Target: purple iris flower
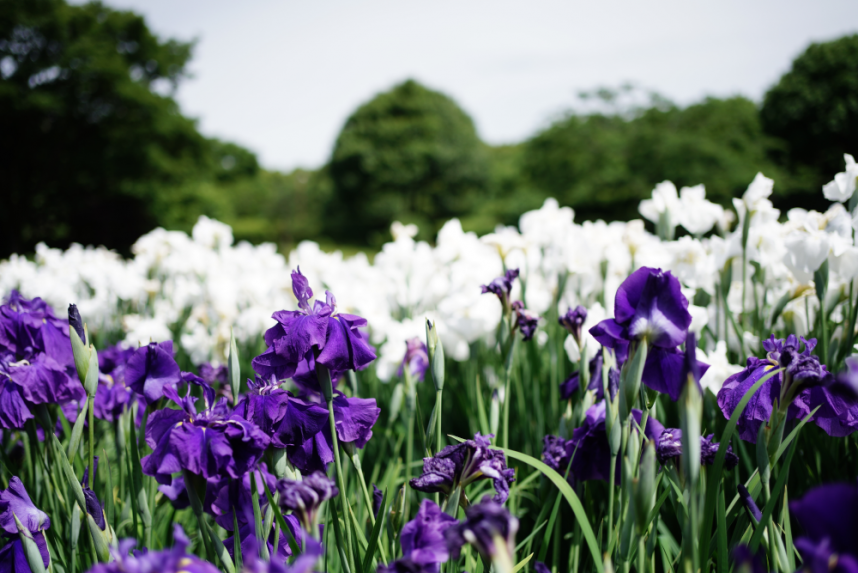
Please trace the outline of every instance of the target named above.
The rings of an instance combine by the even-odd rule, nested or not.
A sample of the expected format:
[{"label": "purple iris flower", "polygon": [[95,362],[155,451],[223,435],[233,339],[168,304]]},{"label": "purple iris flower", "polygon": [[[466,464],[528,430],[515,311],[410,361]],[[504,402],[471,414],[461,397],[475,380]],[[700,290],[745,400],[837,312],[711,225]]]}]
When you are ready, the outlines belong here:
[{"label": "purple iris flower", "polygon": [[[317,561],[324,553],[324,548],[321,543],[312,538],[296,539],[302,548],[301,553],[290,566],[286,559],[273,559],[266,561],[260,558],[258,554],[255,535],[250,535],[247,539],[248,548],[246,552],[242,542],[242,556],[244,560],[244,572],[249,573],[310,573]],[[294,520],[293,516],[284,516],[291,530]],[[285,535],[281,535],[281,542],[283,542]]]},{"label": "purple iris flower", "polygon": [[[648,267],[641,267],[630,275],[620,286],[615,297],[615,318],[605,320],[590,329],[590,334],[603,345],[614,350],[620,363],[627,359],[631,343],[645,339],[649,345],[641,383],[654,390],[669,395],[674,402],[678,399],[688,374],[682,352],[677,349],[686,339],[691,320],[691,316],[687,309],[688,301],[681,291],[680,283],[671,273]],[[703,375],[709,366],[698,362],[699,374]]]},{"label": "purple iris flower", "polygon": [[740,483],[737,488],[740,499],[746,510],[757,524],[762,520],[762,513],[744,484]]},{"label": "purple iris flower", "polygon": [[[656,440],[656,455],[659,461],[663,465],[669,461],[682,455],[682,429],[666,428]],[[700,436],[701,452],[701,465],[706,466],[713,464],[719,448],[719,444],[714,442],[714,433],[704,437]],[[728,445],[724,463],[724,467],[729,471],[737,466],[740,458],[732,451],[732,446]]]},{"label": "purple iris flower", "polygon": [[812,489],[800,499],[790,503],[790,512],[798,520],[804,534],[796,539],[795,544],[807,568],[811,571],[832,571],[853,572],[858,571],[858,504],[858,484],[854,483],[844,484],[826,484]]},{"label": "purple iris flower", "polygon": [[491,449],[490,439],[494,435],[481,436],[478,432],[472,440],[467,440],[461,443],[447,446],[430,458],[424,458],[423,474],[411,480],[410,484],[413,489],[427,493],[443,492],[448,495],[457,486],[462,488],[475,481],[482,479],[492,479],[496,494],[493,499],[499,503],[504,503],[508,497],[510,484],[515,481],[515,470],[507,468],[505,454],[500,450]]},{"label": "purple iris flower", "polygon": [[741,544],[735,547],[731,554],[731,558],[734,564],[734,571],[741,573],[768,573],[763,559],[762,552],[758,552],[757,554],[753,554],[747,545]]},{"label": "purple iris flower", "polygon": [[[334,392],[332,403],[338,440],[340,444],[350,444],[362,450],[373,435],[372,428],[378,419],[381,411],[377,406],[376,399],[348,398],[339,392]],[[330,426],[326,422],[320,432],[301,444],[286,447],[289,461],[305,475],[316,471],[326,472],[327,465],[333,461],[333,442],[330,431]],[[306,401],[321,400],[318,394],[309,394],[304,396]]]},{"label": "purple iris flower", "polygon": [[292,289],[298,301],[298,311],[278,311],[272,316],[278,323],[264,334],[268,349],[253,360],[253,367],[256,372],[267,379],[274,375],[278,380],[293,377],[300,362],[311,357],[332,371],[358,370],[366,366],[376,358],[375,352],[360,329],[367,326],[367,321],[359,316],[336,312],[336,301],[333,295],[326,291],[326,303],[316,299],[312,307],[310,303],[313,293],[307,280],[299,270],[292,272]]},{"label": "purple iris flower", "polygon": [[[604,398],[604,390],[602,378],[602,369],[604,360],[601,351],[589,362],[590,381],[587,389],[595,391],[595,399],[598,401]],[[560,386],[561,399],[568,399],[572,397],[579,388],[579,383],[580,371],[575,370]],[[612,399],[615,397],[619,387],[620,375],[620,371],[612,365],[608,373],[608,386],[610,395]]]},{"label": "purple iris flower", "polygon": [[270,438],[254,424],[236,415],[231,415],[225,399],[221,399],[213,406],[209,400],[213,397],[213,391],[207,392],[207,408],[198,414],[194,406],[195,398],[187,397],[180,398],[173,386],[167,385],[162,388],[165,396],[180,406],[180,409],[165,409],[157,411],[150,417],[146,427],[146,442],[154,451],[141,460],[144,474],[154,476],[160,484],[170,484],[172,474],[185,470],[206,478],[228,476],[236,480],[256,465],[270,442]]},{"label": "purple iris flower", "polygon": [[509,308],[510,301],[509,300],[514,281],[519,275],[519,268],[508,270],[501,276],[494,279],[487,285],[481,285],[482,294],[488,293],[492,293],[497,296],[505,310]]},{"label": "purple iris flower", "polygon": [[153,403],[165,395],[164,387],[178,384],[181,380],[181,371],[173,356],[173,349],[171,340],[158,343],[153,342],[139,348],[134,353],[127,361],[125,372],[125,382],[128,387],[146,399],[148,403]]},{"label": "purple iris flower", "polygon": [[210,362],[206,362],[199,366],[199,375],[209,384],[213,386],[220,384],[228,384],[228,368],[226,364],[215,365]]},{"label": "purple iris flower", "polygon": [[[185,485],[183,475],[172,476],[171,483],[167,484],[159,485],[157,489],[167,497],[171,502],[174,508],[178,510],[186,508],[190,506],[190,499]],[[207,509],[211,507],[210,488],[206,487],[206,500],[202,507]],[[216,480],[219,478],[213,478]]]},{"label": "purple iris flower", "polygon": [[[239,532],[242,556],[255,555],[258,549],[258,542],[256,536],[255,525],[251,518],[251,522],[239,523]],[[293,555],[288,540],[288,533],[281,531],[276,552],[274,550],[275,531],[272,527],[267,542],[267,547],[270,555],[275,555],[284,562]],[[283,518],[298,546],[299,550],[305,545],[307,536],[303,534],[296,516],[286,514]],[[234,558],[234,549],[235,531],[222,541],[230,556]]]},{"label": "purple iris flower", "polygon": [[0,534],[10,538],[0,550],[0,571],[14,573],[29,573],[30,569],[15,520],[15,516],[29,532],[39,548],[46,569],[50,562],[50,556],[43,532],[50,527],[50,519],[46,514],[34,506],[23,484],[18,477],[12,477],[9,481],[9,487],[5,490],[0,490]]},{"label": "purple iris flower", "polygon": [[384,500],[384,496],[382,491],[374,484],[372,484],[372,494],[373,516],[377,517],[381,509],[381,505]]},{"label": "purple iris flower", "polygon": [[73,358],[68,329],[68,321],[57,317],[49,304],[37,297],[31,300],[25,298],[17,291],[13,290],[4,304],[0,308],[0,355],[9,355],[12,362],[29,359],[41,352],[46,353],[60,363],[73,368]]},{"label": "purple iris flower", "polygon": [[[465,521],[448,527],[445,532],[445,536],[449,550],[453,559],[459,559],[462,547],[467,543],[471,543],[485,559],[493,559],[503,551],[510,562],[514,553],[515,538],[519,525],[518,519],[500,504],[486,496],[478,503],[472,505],[465,510],[466,516]],[[502,542],[502,546],[497,545]]]},{"label": "purple iris flower", "polygon": [[[608,481],[610,468],[610,448],[605,428],[606,402],[603,400],[590,407],[585,414],[585,418],[581,426],[575,429],[571,439],[567,440],[554,436],[546,437],[544,441],[543,457],[547,464],[562,474],[570,467],[569,481],[576,480],[582,481],[595,480]],[[644,433],[647,438],[654,440],[664,432],[664,427],[652,417],[648,417]],[[640,410],[632,409],[632,415],[639,425],[643,415]],[[617,477],[621,468],[619,462],[616,467]]]},{"label": "purple iris flower", "polygon": [[291,393],[280,388],[275,378],[267,382],[258,377],[255,382],[248,379],[248,391],[234,409],[233,414],[252,422],[271,438],[271,445],[282,449],[291,446],[299,446],[311,439],[328,424],[328,411],[320,406],[294,397]]},{"label": "purple iris flower", "polygon": [[10,479],[8,488],[0,491],[0,529],[10,535],[18,535],[18,530],[14,519],[15,515],[23,526],[33,533],[39,532],[49,529],[51,524],[50,518],[42,511],[35,507],[19,477],[15,476]]},{"label": "purple iris flower", "polygon": [[515,323],[517,328],[521,331],[524,341],[528,341],[532,339],[536,331],[540,317],[534,313],[526,309],[522,301],[516,301],[512,304],[512,308],[515,313]]},{"label": "purple iris flower", "polygon": [[583,325],[587,317],[587,310],[582,306],[580,305],[573,309],[569,308],[566,313],[566,314],[558,318],[559,324],[565,328],[573,337],[576,341],[580,342]]},{"label": "purple iris flower", "polygon": [[[786,339],[777,339],[773,336],[762,344],[768,355],[765,359],[748,357],[745,369],[727,379],[718,394],[718,404],[725,417],[729,418],[747,391],[764,376],[783,362],[787,363],[787,370],[768,379],[750,399],[737,424],[740,438],[755,444],[759,427],[770,420],[775,401],[788,404],[787,421],[805,418],[817,406],[821,407],[810,420],[831,436],[840,437],[848,435],[858,429],[858,402],[828,386],[831,382],[831,377],[824,365],[819,364],[818,358],[809,353],[816,347],[816,339],[804,340],[791,335]],[[804,343],[804,351],[798,352],[800,341]]]},{"label": "purple iris flower", "polygon": [[317,513],[322,503],[337,496],[340,492],[333,481],[321,472],[314,472],[300,481],[281,479],[277,484],[277,489],[280,493],[280,506],[285,509],[291,510],[299,519],[306,532],[313,533],[317,523]]},{"label": "purple iris flower", "polygon": [[437,573],[440,569],[440,565],[449,559],[449,551],[445,537],[445,533],[448,528],[459,523],[457,519],[444,513],[437,504],[428,499],[424,499],[415,518],[404,525],[400,535],[403,557],[378,571],[397,572],[404,571],[426,573]]},{"label": "purple iris flower", "polygon": [[398,371],[398,376],[402,376],[405,368],[407,368],[411,376],[419,381],[423,381],[427,370],[429,366],[428,350],[425,344],[420,338],[415,337],[406,341],[406,352]]},{"label": "purple iris flower", "polygon": [[136,541],[132,539],[125,539],[119,542],[118,548],[111,548],[111,553],[113,560],[108,563],[98,563],[87,573],[177,573],[181,572],[194,573],[220,573],[214,565],[186,552],[191,544],[180,525],[175,523],[173,532],[174,544],[172,548],[159,551],[131,551],[136,545]]},{"label": "purple iris flower", "polygon": [[239,479],[234,479],[224,476],[219,476],[208,481],[206,489],[207,498],[211,489],[211,504],[207,511],[214,515],[216,523],[228,531],[234,531],[233,509],[240,525],[254,522],[252,500],[251,477],[255,485],[260,507],[263,511],[267,505],[267,499],[265,493],[265,484],[272,492],[276,487],[277,479],[267,471],[266,465],[262,463],[255,469],[246,473]]}]

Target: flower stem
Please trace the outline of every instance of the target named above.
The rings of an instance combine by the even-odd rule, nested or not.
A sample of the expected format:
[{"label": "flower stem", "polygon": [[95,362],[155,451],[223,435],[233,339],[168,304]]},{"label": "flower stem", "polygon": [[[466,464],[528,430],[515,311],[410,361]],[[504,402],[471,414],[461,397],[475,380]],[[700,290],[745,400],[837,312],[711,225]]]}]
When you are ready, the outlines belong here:
[{"label": "flower stem", "polygon": [[436,390],[436,414],[435,418],[436,422],[436,445],[437,451],[441,451],[442,447],[442,398],[443,390]]},{"label": "flower stem", "polygon": [[[337,482],[340,492],[340,499],[345,531],[346,554],[348,562],[349,571],[356,571],[354,563],[352,539],[351,520],[349,516],[346,500],[346,491],[344,477],[339,449],[333,406],[333,400],[332,398],[327,401],[327,405],[329,413],[329,420],[336,470]],[[328,375],[328,382],[330,385],[330,376]]]},{"label": "flower stem", "polygon": [[[374,528],[376,521],[376,517],[373,510],[373,504],[371,495],[369,493],[357,450],[356,449],[350,458],[357,472],[359,479],[359,483],[361,487],[371,523]],[[379,543],[377,547],[381,555],[382,561],[386,563],[387,559],[386,552],[383,544]],[[379,514],[378,519],[381,519],[383,516]],[[379,510],[382,511],[383,507]]]},{"label": "flower stem", "polygon": [[94,394],[88,401],[89,405],[88,412],[89,438],[89,462],[88,485],[89,489],[93,489],[94,473],[95,473],[94,462],[94,449],[95,445],[94,432]]},{"label": "flower stem", "polygon": [[517,339],[514,332],[510,334],[510,340],[505,358],[504,385],[503,426],[503,448],[509,448],[509,413],[511,397],[511,373],[513,360],[513,356]]},{"label": "flower stem", "polygon": [[612,453],[611,458],[608,480],[609,484],[609,498],[608,521],[608,526],[606,534],[607,547],[611,547],[612,545],[614,511],[615,487],[615,470],[617,459],[617,455]]}]

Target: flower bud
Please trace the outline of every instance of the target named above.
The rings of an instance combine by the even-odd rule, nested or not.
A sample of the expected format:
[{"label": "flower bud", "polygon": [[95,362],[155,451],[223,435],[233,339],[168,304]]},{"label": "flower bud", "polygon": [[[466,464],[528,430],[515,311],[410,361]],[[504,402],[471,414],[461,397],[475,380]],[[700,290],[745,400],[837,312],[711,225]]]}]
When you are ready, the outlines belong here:
[{"label": "flower bud", "polygon": [[85,385],[90,362],[90,348],[92,347],[87,345],[87,332],[76,305],[70,304],[68,312],[69,332],[75,365],[81,383]]},{"label": "flower bud", "polygon": [[32,573],[45,573],[45,565],[38,546],[31,533],[20,521],[17,516],[13,513],[14,521],[19,532],[22,544],[28,564]]},{"label": "flower bud", "polygon": [[[648,517],[654,505],[655,483],[655,449],[653,441],[649,440],[645,443],[643,456],[641,459],[638,479],[636,488],[634,492],[635,513],[637,529],[639,535],[643,535],[647,529],[648,523]],[[638,440],[631,440],[635,442]]]},{"label": "flower bud", "polygon": [[680,418],[682,434],[682,462],[686,478],[694,484],[699,476],[701,461],[701,439],[702,399],[698,385],[691,375],[689,376],[680,402]]},{"label": "flower bud", "polygon": [[442,391],[445,379],[444,360],[444,355],[443,346],[438,336],[436,327],[431,321],[427,320],[426,325],[427,346],[433,382],[437,391]]}]

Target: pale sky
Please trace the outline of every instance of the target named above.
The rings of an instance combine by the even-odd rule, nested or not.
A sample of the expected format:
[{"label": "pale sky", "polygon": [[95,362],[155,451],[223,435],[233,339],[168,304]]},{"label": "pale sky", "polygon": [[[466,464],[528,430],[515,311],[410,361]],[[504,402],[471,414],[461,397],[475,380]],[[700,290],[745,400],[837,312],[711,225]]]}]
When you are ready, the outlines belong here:
[{"label": "pale sky", "polygon": [[205,0],[105,0],[109,6],[140,11],[159,36],[199,40],[190,67],[193,77],[185,81],[177,95],[184,113],[199,120],[203,133],[240,143],[257,153],[264,167],[286,171],[298,166],[317,167],[327,161],[337,134],[350,113],[362,102],[410,77],[453,97],[474,119],[481,138],[494,144],[525,140],[575,103],[578,91],[630,82],[656,91],[683,105],[711,96],[742,94],[758,101],[810,41],[825,41],[858,30],[858,3],[854,0],[775,1],[733,0],[596,1],[504,0],[363,1]]}]

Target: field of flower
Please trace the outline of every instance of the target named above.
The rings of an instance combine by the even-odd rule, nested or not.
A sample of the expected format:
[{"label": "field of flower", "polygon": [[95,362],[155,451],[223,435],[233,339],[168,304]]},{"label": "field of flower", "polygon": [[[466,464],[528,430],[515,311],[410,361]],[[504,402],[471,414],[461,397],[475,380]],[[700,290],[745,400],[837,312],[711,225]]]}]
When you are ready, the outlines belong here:
[{"label": "field of flower", "polygon": [[451,219],[432,245],[414,240],[416,228],[394,222],[391,240],[372,258],[329,253],[306,241],[284,258],[272,245],[234,244],[230,227],[202,216],[190,235],[157,229],[138,240],[128,261],[105,249],[75,246],[63,252],[40,244],[33,259],[14,255],[0,269],[0,573],[303,572],[312,570],[349,572],[682,571],[858,571],[858,356],[853,360],[858,314],[858,220],[855,161],[847,154],[845,170],[821,190],[832,205],[825,213],[796,209],[781,214],[769,200],[775,183],[759,173],[729,210],[706,200],[703,185],[678,190],[669,182],[660,183],[638,210],[656,231],[648,233],[644,221],[575,223],[573,211],[552,200],[521,216],[519,224],[479,238]]}]

